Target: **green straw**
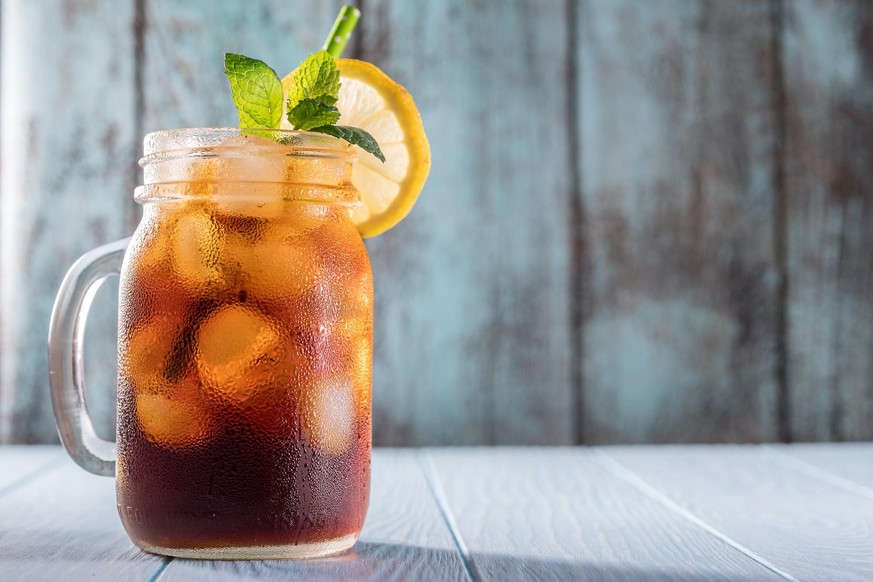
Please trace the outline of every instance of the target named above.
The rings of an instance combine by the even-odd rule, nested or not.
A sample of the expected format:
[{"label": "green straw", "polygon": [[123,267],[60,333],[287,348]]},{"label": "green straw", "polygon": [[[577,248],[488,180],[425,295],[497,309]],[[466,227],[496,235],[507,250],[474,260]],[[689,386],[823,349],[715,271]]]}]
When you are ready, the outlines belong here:
[{"label": "green straw", "polygon": [[347,5],[342,7],[332,28],[322,48],[335,58],[340,57],[361,15],[360,9]]}]

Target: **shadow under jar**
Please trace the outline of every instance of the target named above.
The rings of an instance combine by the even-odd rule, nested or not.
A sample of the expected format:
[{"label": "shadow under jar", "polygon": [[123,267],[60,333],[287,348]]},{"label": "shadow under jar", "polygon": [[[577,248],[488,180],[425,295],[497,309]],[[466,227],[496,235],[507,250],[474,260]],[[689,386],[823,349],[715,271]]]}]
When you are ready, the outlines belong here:
[{"label": "shadow under jar", "polygon": [[369,500],[373,299],[372,275],[364,244],[350,217],[358,196],[350,182],[351,150],[333,138],[298,132],[271,132],[270,139],[229,130],[186,129],[153,133],[145,139],[144,183],[135,194],[145,213],[122,258],[118,342],[117,507],[125,528],[136,545],[149,552],[182,557],[231,559],[312,557],[340,552],[353,545],[361,529]]}]

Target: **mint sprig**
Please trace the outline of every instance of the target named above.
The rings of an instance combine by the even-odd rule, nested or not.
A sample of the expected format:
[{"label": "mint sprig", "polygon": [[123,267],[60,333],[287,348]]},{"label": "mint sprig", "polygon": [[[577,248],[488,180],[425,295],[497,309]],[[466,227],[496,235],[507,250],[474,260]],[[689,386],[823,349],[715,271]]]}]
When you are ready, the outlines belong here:
[{"label": "mint sprig", "polygon": [[[384,163],[385,158],[378,144],[371,134],[360,128],[336,125],[340,118],[339,112],[335,107],[341,85],[340,76],[334,57],[324,50],[309,55],[297,69],[290,88],[286,106],[288,120],[295,129],[322,133],[339,138],[372,154]],[[333,116],[335,111],[337,115],[334,120]]]},{"label": "mint sprig", "polygon": [[[385,157],[374,137],[363,129],[336,125],[342,116],[336,106],[341,85],[340,74],[334,57],[324,49],[311,55],[300,64],[293,78],[285,104],[288,121],[294,129],[322,133],[341,139],[364,150],[384,162]],[[233,101],[238,111],[241,129],[279,129],[281,121],[283,94],[282,84],[274,70],[262,61],[233,53],[225,53],[225,72],[230,83]]]},{"label": "mint sprig", "polygon": [[233,101],[237,108],[241,128],[256,128],[271,129],[278,128],[281,120],[283,96],[282,84],[274,70],[262,61],[237,54],[225,53],[225,72],[230,83]]}]

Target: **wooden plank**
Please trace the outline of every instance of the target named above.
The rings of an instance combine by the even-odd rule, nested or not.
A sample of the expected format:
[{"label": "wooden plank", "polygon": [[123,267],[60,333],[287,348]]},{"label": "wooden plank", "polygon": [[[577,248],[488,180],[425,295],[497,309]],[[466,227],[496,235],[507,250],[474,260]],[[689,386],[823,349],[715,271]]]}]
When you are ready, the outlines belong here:
[{"label": "wooden plank", "polygon": [[792,437],[796,440],[842,440],[873,439],[873,309],[873,264],[870,253],[873,243],[873,188],[870,181],[870,161],[873,156],[873,45],[873,4],[865,1],[822,0],[785,2],[786,24],[784,47],[787,124],[786,159],[786,187],[788,247],[789,376],[791,384]]},{"label": "wooden plank", "polygon": [[845,443],[840,445],[826,444],[794,445],[774,445],[767,447],[777,452],[791,457],[841,478],[869,489],[869,493],[873,496],[873,444],[867,443]]},{"label": "wooden plank", "polygon": [[[0,226],[0,281],[4,282],[0,291],[0,442],[49,442],[57,440],[47,389],[46,336],[54,295],[67,268],[85,251],[128,234],[134,213],[132,194],[137,139],[134,130],[133,0],[106,2],[5,0],[3,4],[2,173],[0,180],[0,204],[3,208]],[[115,299],[104,291],[95,307],[86,349],[86,366],[94,422],[102,434],[112,434],[115,399]]]},{"label": "wooden plank", "polygon": [[0,531],[4,532],[0,546],[0,579],[5,581],[58,580],[148,580],[165,561],[161,558],[143,553],[132,544],[123,529],[115,508],[115,490],[113,480],[88,474],[68,459],[22,487],[0,497]]},{"label": "wooden plank", "polygon": [[182,127],[237,127],[238,120],[224,72],[224,52],[236,52],[266,61],[281,76],[292,70],[310,53],[320,48],[343,1],[312,2],[304,0],[255,0],[244,2],[204,2],[197,0],[143,0],[145,4],[144,56],[142,66],[143,132]]},{"label": "wooden plank", "polygon": [[417,206],[401,225],[383,236],[368,241],[375,277],[374,439],[378,444],[556,444],[573,442],[570,330],[569,204],[571,197],[570,159],[564,145],[568,142],[566,76],[567,45],[566,2],[406,2],[367,0],[361,24],[360,57],[372,62],[408,88],[420,108],[432,149],[433,169]]},{"label": "wooden plank", "polygon": [[608,455],[672,502],[789,574],[801,580],[869,580],[873,574],[873,499],[832,485],[776,463],[767,451],[756,447],[699,447],[619,448],[608,449]]},{"label": "wooden plank", "polygon": [[62,459],[62,452],[57,446],[0,446],[0,497],[12,490],[25,484],[57,462]]},{"label": "wooden plank", "polygon": [[606,470],[588,449],[540,449],[498,448],[494,449],[446,449],[433,451],[433,461],[448,507],[456,523],[459,535],[469,550],[477,576],[483,580],[535,579],[558,580],[582,579],[587,580],[781,579],[732,547],[649,498]]},{"label": "wooden plank", "polygon": [[775,139],[773,44],[770,5],[754,0],[727,2],[588,0],[579,11],[579,81],[582,202],[587,227],[582,372],[584,391],[582,442],[760,441],[773,439],[777,434],[776,399],[777,294],[779,277],[775,255],[773,175]]},{"label": "wooden plank", "polygon": [[416,457],[416,450],[379,450],[374,453],[372,469],[372,494],[369,512],[360,540],[351,553],[334,558],[300,561],[224,562],[196,562],[188,560],[173,560],[160,579],[166,582],[178,581],[269,580],[309,579],[328,580],[466,580],[464,568],[449,531],[431,494]]}]

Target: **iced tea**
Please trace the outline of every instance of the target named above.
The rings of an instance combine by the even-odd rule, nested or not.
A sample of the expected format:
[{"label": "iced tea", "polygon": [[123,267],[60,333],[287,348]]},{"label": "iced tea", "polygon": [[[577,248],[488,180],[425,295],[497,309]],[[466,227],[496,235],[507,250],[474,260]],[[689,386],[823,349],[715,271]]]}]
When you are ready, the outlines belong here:
[{"label": "iced tea", "polygon": [[347,150],[309,144],[284,145],[254,136],[231,137],[215,146],[165,155],[166,145],[146,159],[146,185],[136,194],[145,212],[125,257],[120,298],[117,463],[118,510],[130,537],[144,549],[174,555],[205,557],[282,557],[331,553],[352,545],[362,526],[369,497],[372,334],[372,277],[365,247],[350,218],[354,198]]}]

